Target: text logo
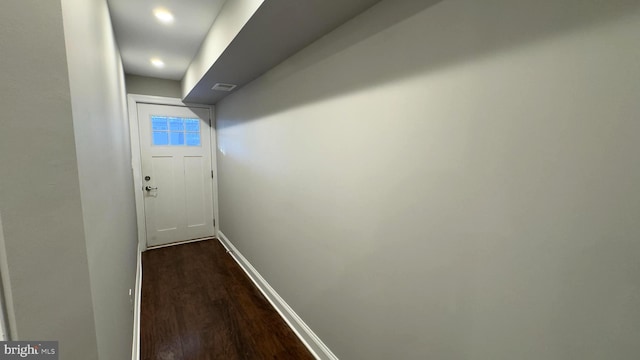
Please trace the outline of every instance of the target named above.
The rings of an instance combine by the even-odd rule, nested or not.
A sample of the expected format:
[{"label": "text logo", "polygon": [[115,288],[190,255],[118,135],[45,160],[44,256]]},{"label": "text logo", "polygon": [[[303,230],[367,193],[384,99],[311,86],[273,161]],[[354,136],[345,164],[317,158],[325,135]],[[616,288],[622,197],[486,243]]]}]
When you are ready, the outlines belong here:
[{"label": "text logo", "polygon": [[0,344],[0,360],[24,359],[33,360],[58,360],[58,341],[2,341]]}]

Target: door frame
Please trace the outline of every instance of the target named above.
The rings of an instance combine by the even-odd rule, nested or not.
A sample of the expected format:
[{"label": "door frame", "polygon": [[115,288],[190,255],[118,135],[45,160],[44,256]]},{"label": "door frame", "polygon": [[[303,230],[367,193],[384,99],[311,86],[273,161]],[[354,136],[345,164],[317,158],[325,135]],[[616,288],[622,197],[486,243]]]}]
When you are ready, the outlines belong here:
[{"label": "door frame", "polygon": [[174,98],[134,94],[127,94],[129,128],[131,148],[131,158],[134,186],[134,191],[138,232],[138,250],[142,252],[147,250],[146,222],[145,217],[144,197],[142,175],[142,168],[139,125],[138,112],[138,104],[146,104],[189,107],[195,107],[208,109],[209,114],[210,130],[209,135],[211,139],[211,167],[213,171],[212,188],[212,197],[214,224],[214,236],[217,236],[219,223],[218,218],[218,192],[217,163],[216,159],[217,147],[214,106],[208,105],[185,103],[179,98]]}]

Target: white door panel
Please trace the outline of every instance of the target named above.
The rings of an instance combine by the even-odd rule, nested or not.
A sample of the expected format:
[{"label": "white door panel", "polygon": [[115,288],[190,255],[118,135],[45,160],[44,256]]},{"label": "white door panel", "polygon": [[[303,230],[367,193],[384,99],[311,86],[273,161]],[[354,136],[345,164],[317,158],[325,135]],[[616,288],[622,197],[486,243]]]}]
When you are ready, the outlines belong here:
[{"label": "white door panel", "polygon": [[[174,168],[174,157],[166,156],[150,156],[151,168],[148,175],[154,180],[148,183],[154,183],[154,186],[162,189],[162,196],[158,196],[157,189],[146,193],[147,213],[147,224],[152,223],[157,231],[165,231],[176,230],[178,227],[180,209],[175,205],[178,203],[175,192],[177,187]],[[148,197],[152,196],[153,200]]]},{"label": "white door panel", "polygon": [[145,218],[148,246],[154,246],[200,238],[214,236],[211,164],[211,147],[209,115],[208,109],[202,108],[144,104],[138,104],[138,114],[140,138],[142,174],[143,179]]},{"label": "white door panel", "polygon": [[205,202],[201,195],[204,192],[205,184],[201,176],[206,170],[201,157],[184,157],[184,166],[186,197],[186,202],[192,206],[187,207],[187,227],[201,226],[206,222],[204,215]]}]

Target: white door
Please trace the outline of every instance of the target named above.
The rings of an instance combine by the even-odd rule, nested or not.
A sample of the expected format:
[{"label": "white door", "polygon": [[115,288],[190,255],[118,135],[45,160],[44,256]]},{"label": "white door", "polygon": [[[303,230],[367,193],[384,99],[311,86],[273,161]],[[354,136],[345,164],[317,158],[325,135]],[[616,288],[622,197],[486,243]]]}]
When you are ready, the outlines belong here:
[{"label": "white door", "polygon": [[204,108],[146,104],[139,103],[137,108],[139,125],[141,160],[147,246],[155,246],[194,239],[214,236],[210,126],[209,109]]}]

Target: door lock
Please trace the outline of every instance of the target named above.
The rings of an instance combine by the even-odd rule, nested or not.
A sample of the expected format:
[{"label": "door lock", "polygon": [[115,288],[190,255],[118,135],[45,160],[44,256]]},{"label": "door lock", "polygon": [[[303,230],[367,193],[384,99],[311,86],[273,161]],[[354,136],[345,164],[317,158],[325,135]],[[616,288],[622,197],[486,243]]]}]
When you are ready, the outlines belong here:
[{"label": "door lock", "polygon": [[159,188],[157,187],[152,187],[147,185],[144,189],[147,191],[157,190]]}]

